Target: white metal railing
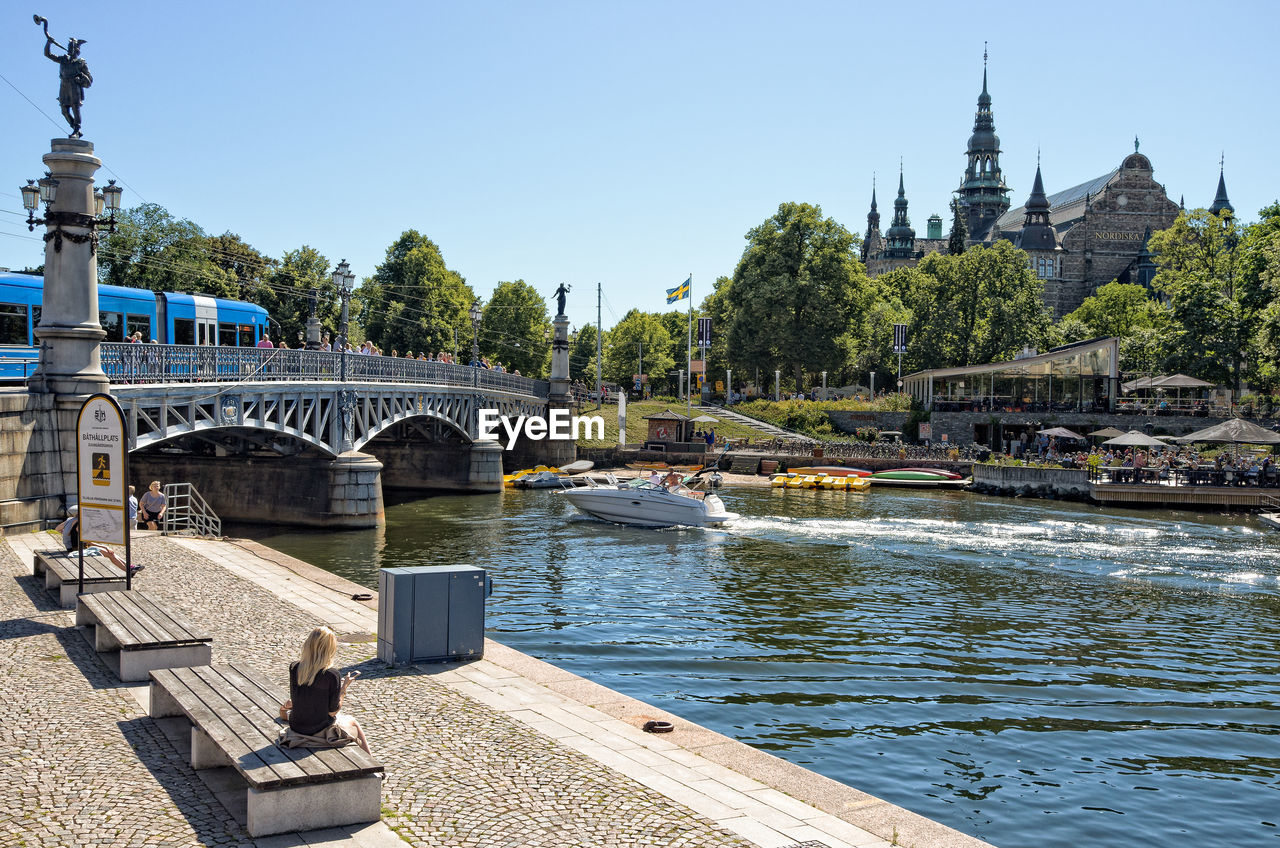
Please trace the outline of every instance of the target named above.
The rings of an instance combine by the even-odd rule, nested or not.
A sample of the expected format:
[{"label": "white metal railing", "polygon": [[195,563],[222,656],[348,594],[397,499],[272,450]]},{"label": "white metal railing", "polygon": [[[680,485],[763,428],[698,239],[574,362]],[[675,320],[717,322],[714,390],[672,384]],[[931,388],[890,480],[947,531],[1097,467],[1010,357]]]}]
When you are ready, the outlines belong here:
[{"label": "white metal railing", "polygon": [[214,537],[221,537],[221,520],[191,483],[171,483],[163,485],[163,493],[166,498],[166,507],[161,529],[165,535],[190,535]]}]

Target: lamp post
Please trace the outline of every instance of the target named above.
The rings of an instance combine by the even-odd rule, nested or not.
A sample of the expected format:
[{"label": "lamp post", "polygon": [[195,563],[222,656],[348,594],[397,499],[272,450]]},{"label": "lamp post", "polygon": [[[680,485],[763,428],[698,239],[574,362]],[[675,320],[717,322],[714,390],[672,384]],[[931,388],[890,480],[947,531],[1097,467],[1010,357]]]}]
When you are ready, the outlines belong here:
[{"label": "lamp post", "polygon": [[477,298],[471,307],[469,313],[473,327],[472,365],[478,365],[480,361],[480,354],[478,340],[478,333],[482,317],[482,308],[481,301]]},{"label": "lamp post", "polygon": [[828,399],[827,394],[827,371],[821,371],[822,381],[822,400],[825,401]]},{"label": "lamp post", "polygon": [[339,337],[337,350],[345,353],[348,335],[349,313],[349,301],[354,288],[355,276],[351,271],[348,263],[344,258],[335,268],[332,275],[333,282],[341,297],[341,311]]}]

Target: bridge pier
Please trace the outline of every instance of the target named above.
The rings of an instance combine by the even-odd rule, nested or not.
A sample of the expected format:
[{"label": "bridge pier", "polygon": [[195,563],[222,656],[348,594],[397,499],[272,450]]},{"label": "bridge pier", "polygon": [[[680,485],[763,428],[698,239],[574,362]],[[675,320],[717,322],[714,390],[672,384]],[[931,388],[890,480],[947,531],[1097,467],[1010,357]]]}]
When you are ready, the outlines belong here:
[{"label": "bridge pier", "polygon": [[227,457],[133,453],[130,458],[131,482],[144,492],[150,480],[191,482],[222,520],[345,529],[371,528],[385,524],[381,476],[383,463],[368,454],[352,451],[336,457],[305,458]]}]

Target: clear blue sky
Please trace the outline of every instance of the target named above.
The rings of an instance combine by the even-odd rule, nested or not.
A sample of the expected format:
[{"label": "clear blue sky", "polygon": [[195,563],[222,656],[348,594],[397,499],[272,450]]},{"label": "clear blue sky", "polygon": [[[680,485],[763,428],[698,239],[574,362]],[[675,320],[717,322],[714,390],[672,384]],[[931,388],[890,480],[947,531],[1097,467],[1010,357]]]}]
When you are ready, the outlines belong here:
[{"label": "clear blue sky", "polygon": [[[1231,202],[1247,221],[1280,195],[1276,151],[1279,3],[1039,3],[983,8],[960,4],[685,2],[604,3],[410,2],[290,2],[5,4],[0,18],[0,143],[0,267],[42,262],[42,244],[27,237],[17,186],[40,175],[49,138],[65,134],[56,103],[57,67],[42,56],[43,35],[30,16],[40,10],[58,39],[80,37],[95,81],[84,106],[84,135],[126,187],[125,204],[153,201],[217,234],[230,230],[270,256],[309,243],[335,262],[345,257],[362,278],[372,272],[399,233],[413,227],[433,238],[453,267],[485,298],[498,281],[523,278],[549,298],[561,280],[574,286],[568,305],[575,326],[594,320],[596,282],[604,284],[606,328],[630,308],[665,309],[663,291],[693,274],[697,301],[719,275],[731,274],[745,244],[742,236],[788,200],[814,203],[853,231],[864,231],[873,171],[878,174],[882,214],[891,212],[901,155],[913,225],[922,234],[929,213],[942,214],[960,179],[988,40],[993,107],[1014,206],[1026,200],[1039,147],[1049,193],[1108,172],[1131,150],[1135,133],[1172,197],[1201,207],[1212,201],[1223,151]],[[58,130],[23,95],[58,121]]]}]

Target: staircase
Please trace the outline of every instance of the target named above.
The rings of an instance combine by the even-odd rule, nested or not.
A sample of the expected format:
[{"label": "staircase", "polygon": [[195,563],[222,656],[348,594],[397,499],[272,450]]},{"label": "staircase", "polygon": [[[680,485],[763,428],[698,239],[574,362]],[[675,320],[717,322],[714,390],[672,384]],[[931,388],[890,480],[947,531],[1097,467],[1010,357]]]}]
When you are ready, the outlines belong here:
[{"label": "staircase", "polygon": [[164,485],[163,490],[167,504],[161,528],[164,535],[181,535],[221,537],[221,520],[191,483],[171,483]]}]

